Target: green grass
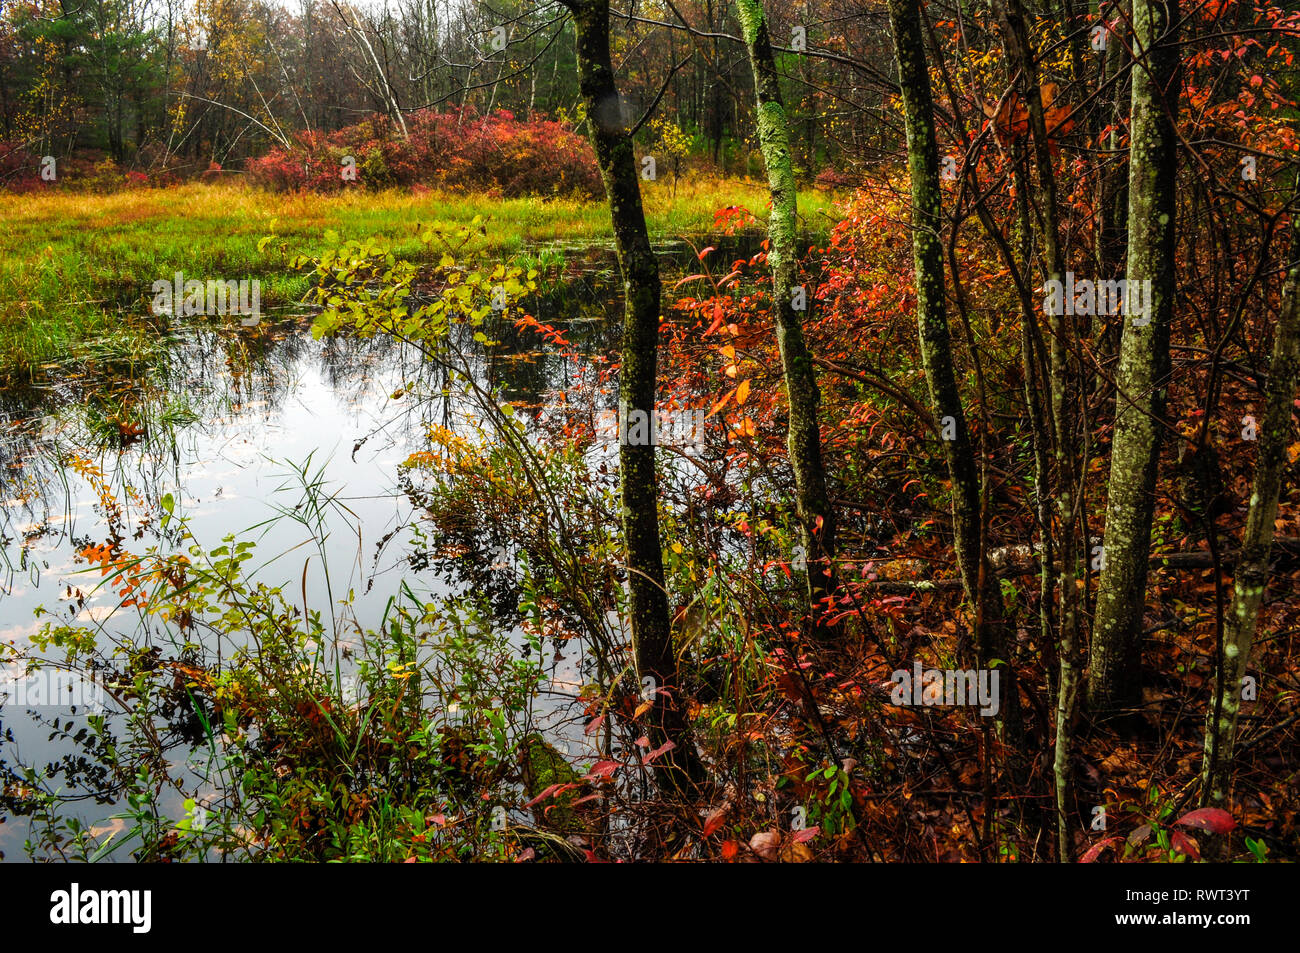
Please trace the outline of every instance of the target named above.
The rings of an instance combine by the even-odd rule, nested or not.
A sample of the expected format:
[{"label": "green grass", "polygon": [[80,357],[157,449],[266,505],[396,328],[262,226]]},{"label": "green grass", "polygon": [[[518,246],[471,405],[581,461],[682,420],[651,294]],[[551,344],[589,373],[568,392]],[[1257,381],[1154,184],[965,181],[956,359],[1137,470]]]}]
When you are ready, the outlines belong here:
[{"label": "green grass", "polygon": [[[287,307],[306,291],[306,277],[292,272],[274,245],[259,254],[256,243],[274,229],[292,254],[318,255],[325,249],[324,232],[330,228],[346,238],[383,235],[393,239],[398,255],[415,255],[423,248],[410,229],[417,223],[453,229],[483,216],[487,234],[475,238],[468,250],[490,257],[505,257],[546,244],[606,243],[612,239],[608,209],[602,201],[507,199],[453,193],[394,191],[330,195],[269,193],[240,184],[192,185],[96,195],[60,193],[0,197],[0,377],[34,376],[75,358],[95,342],[133,352],[157,331],[149,315],[149,285],[180,270],[189,278],[260,278],[264,311]],[[762,215],[767,203],[766,184],[750,180],[706,179],[679,183],[675,192],[668,181],[643,185],[650,231],[658,239],[710,231],[717,208],[741,204]],[[813,234],[827,231],[834,199],[825,193],[810,192],[800,197],[800,208]]]}]

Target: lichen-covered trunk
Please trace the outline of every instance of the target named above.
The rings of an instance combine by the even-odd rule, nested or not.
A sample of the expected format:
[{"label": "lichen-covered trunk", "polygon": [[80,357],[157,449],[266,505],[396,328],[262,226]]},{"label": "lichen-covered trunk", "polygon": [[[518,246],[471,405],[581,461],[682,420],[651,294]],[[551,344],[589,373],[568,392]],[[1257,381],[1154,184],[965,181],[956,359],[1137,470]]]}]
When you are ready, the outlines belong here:
[{"label": "lichen-covered trunk", "polygon": [[[620,435],[628,432],[625,421],[639,412],[652,421],[656,393],[661,281],[646,225],[630,132],[626,123],[610,57],[609,0],[565,0],[574,18],[580,89],[586,107],[593,145],[609,203],[618,259],[624,280],[625,302],[619,386]],[[654,678],[650,717],[655,747],[672,740],[676,747],[656,762],[656,778],[662,790],[685,789],[703,776],[682,706],[664,579],[657,507],[655,444],[620,440],[620,474],[621,514],[627,562],[629,615],[638,679]]]},{"label": "lichen-covered trunk", "polygon": [[[1128,115],[1128,105],[1131,94],[1124,72],[1127,62],[1127,37],[1123,26],[1130,4],[1126,0],[1121,5],[1121,24],[1109,35],[1102,63],[1104,67],[1103,84],[1115,80],[1099,95],[1102,125],[1114,127],[1104,141],[1103,165],[1098,175],[1097,201],[1096,259],[1099,277],[1117,276],[1125,262],[1127,237],[1128,169],[1122,158],[1120,140]],[[1097,351],[1101,360],[1109,364],[1117,353],[1123,315],[1102,317],[1098,322]],[[1107,375],[1098,375],[1097,388],[1108,390]]]},{"label": "lichen-covered trunk", "polygon": [[[1110,714],[1137,707],[1140,701],[1140,635],[1144,615],[1154,495],[1169,374],[1169,332],[1175,297],[1176,136],[1173,124],[1178,108],[1177,0],[1133,0],[1135,57],[1132,80],[1126,289],[1103,545],[1104,559],[1098,590],[1088,682],[1088,702],[1095,713]],[[1143,306],[1139,314],[1136,299],[1140,292]]]},{"label": "lichen-covered trunk", "polygon": [[[803,336],[801,318],[794,301],[797,270],[797,187],[793,169],[788,125],[763,9],[759,0],[739,0],[738,12],[748,50],[757,96],[757,129],[773,202],[769,223],[768,261],[773,281],[777,339],[782,362],[789,407],[787,446],[795,481],[797,513],[807,565],[807,585],[815,632],[824,635],[830,630],[818,621],[824,614],[834,593],[835,520],[828,497],[822,460],[818,411],[820,396],[812,360]],[[802,300],[811,308],[812,297],[805,288]]]},{"label": "lichen-covered trunk", "polygon": [[1225,626],[1222,666],[1216,681],[1215,697],[1208,714],[1202,779],[1202,805],[1223,808],[1229,791],[1233,750],[1245,676],[1260,608],[1269,578],[1269,555],[1273,540],[1281,480],[1288,463],[1287,448],[1291,441],[1291,420],[1300,374],[1300,203],[1292,218],[1291,266],[1283,292],[1281,313],[1276,328],[1266,390],[1266,404],[1258,435],[1258,454],[1241,550],[1234,574],[1234,602]]},{"label": "lichen-covered trunk", "polygon": [[[942,255],[942,197],[932,103],[918,0],[890,0],[888,5],[904,109],[912,201],[912,234],[918,322],[921,350],[934,416],[942,428],[940,444],[951,482],[955,551],[965,593],[976,615],[978,661],[983,666],[996,657],[1008,662],[1002,619],[1001,594],[980,543],[980,488],[976,460],[957,383],[945,305],[945,276]],[[1018,701],[1014,678],[1009,666],[1002,670],[1000,712],[1007,726],[1018,726]]]}]

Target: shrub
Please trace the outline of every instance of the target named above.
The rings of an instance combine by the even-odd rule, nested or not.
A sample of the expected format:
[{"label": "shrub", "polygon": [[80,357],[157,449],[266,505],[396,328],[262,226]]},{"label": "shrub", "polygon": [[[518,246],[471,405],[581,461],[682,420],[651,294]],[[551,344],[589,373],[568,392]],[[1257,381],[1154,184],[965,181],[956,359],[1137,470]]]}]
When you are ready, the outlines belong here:
[{"label": "shrub", "polygon": [[25,144],[15,140],[0,140],[0,185],[15,192],[25,192],[37,187],[42,183],[39,177],[39,159],[27,148]]},{"label": "shrub", "polygon": [[353,158],[358,187],[437,185],[447,188],[494,192],[506,196],[577,193],[594,197],[601,192],[599,173],[590,144],[567,124],[544,118],[522,121],[504,109],[483,117],[468,109],[443,111],[421,110],[407,119],[409,138],[400,139],[387,117],[375,116],[327,135],[318,132],[299,134],[290,148],[277,148],[264,157],[250,161],[247,168],[254,181],[276,190],[301,189],[335,191],[352,185],[341,174],[346,156]]},{"label": "shrub", "polygon": [[829,167],[822,170],[815,178],[815,187],[822,190],[843,190],[853,188],[859,184],[859,179],[855,176]]}]

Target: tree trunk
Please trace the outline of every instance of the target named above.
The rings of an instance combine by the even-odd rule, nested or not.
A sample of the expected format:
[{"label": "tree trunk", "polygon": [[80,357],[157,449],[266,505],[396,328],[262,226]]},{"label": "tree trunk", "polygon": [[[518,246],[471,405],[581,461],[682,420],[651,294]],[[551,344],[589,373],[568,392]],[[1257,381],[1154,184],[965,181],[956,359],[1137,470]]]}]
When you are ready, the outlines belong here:
[{"label": "tree trunk", "polygon": [[[1128,81],[1120,79],[1101,96],[1101,124],[1116,127],[1106,138],[1103,163],[1098,175],[1097,206],[1096,256],[1098,275],[1104,277],[1118,274],[1126,258],[1128,187],[1128,170],[1121,158],[1119,143],[1127,113],[1125,108],[1131,95]],[[1104,70],[1103,82],[1119,77],[1127,65],[1126,34],[1122,24],[1109,35],[1103,62]],[[1097,323],[1099,330],[1096,343],[1099,358],[1108,364],[1115,357],[1123,320],[1122,316],[1103,316]],[[1098,376],[1098,389],[1109,389],[1104,376]],[[1127,17],[1129,2],[1122,4],[1121,15]]]},{"label": "tree trunk", "polygon": [[[1088,704],[1102,715],[1138,706],[1140,699],[1140,636],[1144,614],[1154,496],[1169,374],[1169,332],[1175,297],[1176,138],[1173,123],[1178,107],[1177,0],[1133,0],[1135,55],[1132,82],[1127,279],[1104,539],[1104,560],[1099,584],[1088,684]],[[1145,314],[1131,313],[1132,288],[1138,281],[1144,285]]]},{"label": "tree trunk", "polygon": [[[1079,524],[1082,517],[1074,491],[1078,478],[1073,408],[1075,393],[1070,346],[1076,335],[1074,324],[1064,310],[1048,316],[1051,334],[1049,353],[1050,417],[1052,425],[1055,470],[1052,487],[1057,503],[1054,539],[1043,551],[1056,550],[1060,564],[1058,583],[1059,614],[1057,707],[1054,765],[1059,860],[1068,862],[1072,840],[1069,815],[1071,727],[1076,706],[1079,680],[1080,636],[1079,595],[1075,577],[1079,559]],[[1021,0],[1000,0],[996,10],[1009,58],[1009,66],[1018,70],[1033,140],[1033,153],[1043,245],[1043,272],[1047,281],[1063,280],[1066,264],[1057,211],[1057,191],[1035,53],[1032,47]]]},{"label": "tree trunk", "polygon": [[638,679],[654,678],[650,727],[656,748],[669,740],[677,747],[656,761],[656,778],[663,791],[686,789],[702,779],[703,773],[682,708],[663,569],[658,519],[654,441],[638,444],[626,441],[628,418],[640,412],[646,420],[654,420],[661,285],[657,261],[647,232],[630,131],[625,121],[610,56],[608,0],[564,0],[574,19],[580,90],[586,106],[593,145],[610,206],[618,259],[624,279],[625,299],[619,390],[622,524],[627,554],[629,614]]},{"label": "tree trunk", "polygon": [[[789,404],[787,447],[795,479],[797,512],[807,565],[807,585],[814,631],[825,636],[827,629],[819,621],[834,594],[835,519],[828,498],[821,454],[819,415],[820,395],[812,361],[803,337],[800,313],[795,307],[797,264],[797,186],[793,170],[788,125],[761,0],[739,0],[738,12],[749,54],[757,95],[757,127],[772,199],[768,262],[772,274],[777,334]],[[806,308],[811,306],[812,295],[805,287],[801,296]]]},{"label": "tree trunk", "polygon": [[1241,700],[1242,680],[1245,675],[1259,613],[1269,576],[1269,560],[1282,477],[1288,464],[1287,449],[1290,442],[1293,401],[1300,382],[1300,204],[1292,214],[1291,268],[1285,285],[1267,381],[1266,404],[1258,436],[1258,454],[1240,557],[1234,575],[1234,603],[1226,621],[1221,666],[1216,684],[1215,699],[1208,715],[1202,783],[1202,802],[1204,806],[1223,807],[1229,790],[1233,748]]},{"label": "tree trunk", "polygon": [[889,0],[889,12],[904,107],[912,201],[912,232],[918,321],[921,349],[934,417],[941,427],[941,445],[952,486],[954,547],[965,593],[976,616],[976,651],[980,666],[997,657],[1009,663],[1002,670],[999,712],[1007,725],[1017,724],[1018,698],[1002,632],[1001,593],[980,543],[980,489],[975,457],[956,379],[945,305],[945,281],[940,234],[942,198],[932,104],[918,0]]}]

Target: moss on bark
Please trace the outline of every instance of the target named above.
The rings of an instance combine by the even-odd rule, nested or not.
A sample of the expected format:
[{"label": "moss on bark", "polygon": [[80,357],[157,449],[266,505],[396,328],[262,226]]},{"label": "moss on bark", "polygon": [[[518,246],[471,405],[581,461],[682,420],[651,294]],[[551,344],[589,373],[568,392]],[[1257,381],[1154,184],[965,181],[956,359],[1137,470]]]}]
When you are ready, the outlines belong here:
[{"label": "moss on bark", "polygon": [[[772,198],[772,210],[769,220],[769,266],[773,280],[773,295],[777,311],[776,331],[789,405],[787,449],[796,484],[796,505],[802,544],[807,555],[807,591],[814,620],[819,616],[818,607],[834,593],[835,517],[828,498],[821,451],[819,415],[820,394],[811,355],[805,343],[800,316],[792,304],[797,275],[797,185],[793,168],[788,124],[763,10],[759,0],[740,0],[737,7],[749,56],[757,95],[757,129]],[[814,621],[814,630],[825,637],[830,630]],[[811,307],[812,296],[807,294],[805,299]]]},{"label": "moss on bark", "polygon": [[[648,236],[631,134],[625,120],[611,62],[608,0],[564,0],[574,19],[580,91],[587,109],[592,142],[609,202],[617,255],[624,280],[625,300],[618,401],[622,412],[653,418],[656,389],[661,285],[658,263]],[[654,678],[655,689],[650,732],[657,746],[671,740],[676,747],[656,762],[656,780],[665,791],[691,787],[703,780],[703,773],[679,699],[677,664],[673,653],[658,520],[655,445],[620,443],[621,518],[627,557],[628,610],[638,679]]]},{"label": "moss on bark", "polygon": [[1099,582],[1088,681],[1088,701],[1092,710],[1105,714],[1136,708],[1140,702],[1140,637],[1144,615],[1154,497],[1169,375],[1169,330],[1174,311],[1175,283],[1176,134],[1173,124],[1178,108],[1177,4],[1169,0],[1134,0],[1134,36],[1138,51],[1132,81],[1128,216],[1129,234],[1126,282],[1149,284],[1145,315],[1124,313],[1104,536],[1105,559]]}]

